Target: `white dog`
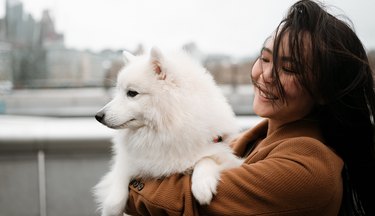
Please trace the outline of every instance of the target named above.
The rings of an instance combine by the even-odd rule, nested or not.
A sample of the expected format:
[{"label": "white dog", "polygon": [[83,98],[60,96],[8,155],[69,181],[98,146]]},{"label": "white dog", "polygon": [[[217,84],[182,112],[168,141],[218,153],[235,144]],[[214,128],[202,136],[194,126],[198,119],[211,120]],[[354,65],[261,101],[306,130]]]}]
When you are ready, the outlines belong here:
[{"label": "white dog", "polygon": [[215,83],[212,77],[201,65],[194,61],[185,52],[178,52],[167,55],[154,47],[149,55],[134,56],[130,54],[125,55],[128,63],[118,75],[116,96],[94,116],[98,121],[111,128],[118,129],[118,133],[113,140],[114,150],[113,163],[110,170],[94,188],[94,194],[103,216],[116,216],[121,215],[126,204],[128,195],[128,185],[131,179],[136,177],[159,178],[175,173],[180,173],[193,168],[192,181],[192,193],[200,204],[209,204],[216,190],[221,170],[238,166],[244,162],[235,156],[228,144],[230,139],[240,131],[232,110],[222,93]]}]

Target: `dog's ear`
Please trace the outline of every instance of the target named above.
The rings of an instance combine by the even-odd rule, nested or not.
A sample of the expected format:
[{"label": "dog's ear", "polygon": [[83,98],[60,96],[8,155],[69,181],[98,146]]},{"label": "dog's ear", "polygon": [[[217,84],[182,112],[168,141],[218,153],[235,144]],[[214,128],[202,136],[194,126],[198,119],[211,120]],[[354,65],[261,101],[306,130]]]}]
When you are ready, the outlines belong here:
[{"label": "dog's ear", "polygon": [[128,51],[125,50],[122,52],[124,63],[127,64],[132,61],[135,57],[133,54]]},{"label": "dog's ear", "polygon": [[163,68],[161,63],[162,61],[163,56],[160,50],[156,47],[152,47],[150,56],[150,60],[153,67],[153,69],[157,76],[159,80],[165,80],[166,78],[166,74],[164,69]]}]

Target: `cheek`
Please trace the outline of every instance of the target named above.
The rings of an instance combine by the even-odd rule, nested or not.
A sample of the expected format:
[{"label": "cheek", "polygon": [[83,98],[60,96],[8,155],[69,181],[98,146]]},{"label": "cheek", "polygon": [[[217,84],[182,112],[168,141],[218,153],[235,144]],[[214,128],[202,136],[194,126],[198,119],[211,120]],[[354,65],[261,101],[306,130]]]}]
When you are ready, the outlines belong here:
[{"label": "cheek", "polygon": [[311,109],[314,103],[313,100],[306,90],[302,88],[302,86],[294,79],[284,85],[284,88],[286,92],[287,98],[288,104],[289,102],[292,106],[296,106],[298,110],[298,107],[303,110],[308,111]]},{"label": "cheek", "polygon": [[292,76],[287,76],[286,78],[285,76],[281,78],[281,83],[286,93],[287,97],[287,99],[300,98],[304,93],[305,92],[301,86],[298,82],[296,78]]}]

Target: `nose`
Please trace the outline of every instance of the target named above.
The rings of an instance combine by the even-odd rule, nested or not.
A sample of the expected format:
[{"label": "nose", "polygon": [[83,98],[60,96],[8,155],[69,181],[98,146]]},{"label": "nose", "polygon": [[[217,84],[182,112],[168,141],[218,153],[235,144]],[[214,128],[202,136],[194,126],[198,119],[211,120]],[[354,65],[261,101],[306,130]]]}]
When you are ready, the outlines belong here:
[{"label": "nose", "polygon": [[105,115],[105,114],[103,111],[99,111],[95,116],[96,120],[101,123],[103,123]]},{"label": "nose", "polygon": [[272,83],[273,79],[273,66],[269,66],[267,67],[262,67],[262,72],[261,70],[260,78],[266,83]]},{"label": "nose", "polygon": [[273,71],[272,73],[273,68],[271,64],[269,63],[266,64],[262,63],[260,59],[256,59],[258,60],[254,63],[251,73],[252,79],[255,80],[261,79],[264,83],[267,83],[272,82],[273,76]]}]

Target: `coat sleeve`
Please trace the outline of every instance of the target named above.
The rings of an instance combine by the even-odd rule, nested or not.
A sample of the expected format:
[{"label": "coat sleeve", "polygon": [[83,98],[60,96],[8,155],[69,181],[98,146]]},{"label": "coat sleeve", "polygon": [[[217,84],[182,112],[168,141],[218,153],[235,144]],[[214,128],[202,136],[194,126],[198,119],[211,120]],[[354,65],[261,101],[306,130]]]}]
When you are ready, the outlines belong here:
[{"label": "coat sleeve", "polygon": [[144,187],[141,191],[130,185],[130,197],[127,206],[126,213],[132,215],[276,215],[281,212],[289,212],[285,215],[308,215],[305,211],[318,213],[320,208],[328,203],[332,202],[340,175],[340,168],[331,164],[332,152],[306,140],[292,140],[286,142],[267,154],[263,160],[254,161],[248,160],[240,167],[224,171],[221,176],[221,181],[218,186],[217,192],[210,205],[200,206],[194,199],[191,193],[190,175],[177,174],[162,180],[151,180],[144,182]]},{"label": "coat sleeve", "polygon": [[[126,214],[133,215],[153,215],[157,216],[168,215],[174,216],[187,215],[198,215],[197,208],[198,204],[193,197],[191,191],[191,175],[177,174],[162,179],[152,180],[141,180],[129,185],[129,189],[130,189],[128,202],[125,211]],[[140,183],[143,187],[138,187]]]}]

